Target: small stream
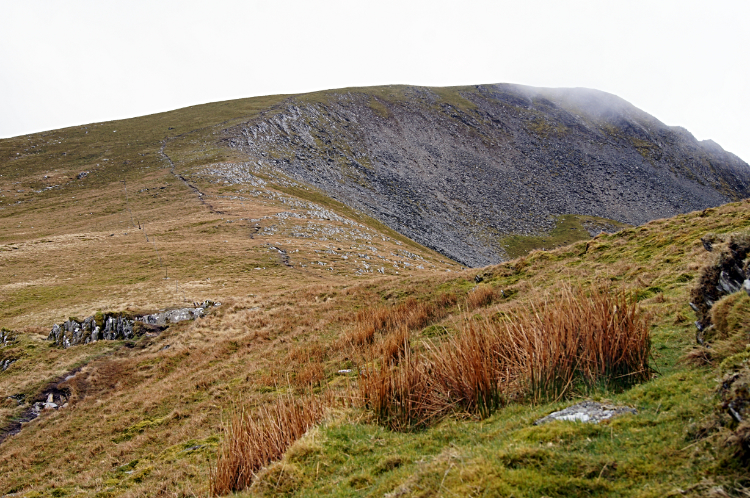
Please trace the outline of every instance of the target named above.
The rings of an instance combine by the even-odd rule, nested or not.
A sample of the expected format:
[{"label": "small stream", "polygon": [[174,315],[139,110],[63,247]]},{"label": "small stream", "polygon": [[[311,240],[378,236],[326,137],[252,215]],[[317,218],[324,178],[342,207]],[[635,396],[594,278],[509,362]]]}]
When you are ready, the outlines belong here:
[{"label": "small stream", "polygon": [[[22,430],[23,425],[34,420],[45,410],[58,410],[66,407],[70,397],[70,390],[65,387],[61,387],[61,385],[72,378],[83,368],[79,367],[51,382],[44,388],[40,394],[33,398],[28,404],[29,406],[22,412],[20,416],[14,419],[7,425],[0,430],[0,445],[9,437],[17,434]],[[9,396],[20,405],[26,404],[26,398],[22,395]]]}]

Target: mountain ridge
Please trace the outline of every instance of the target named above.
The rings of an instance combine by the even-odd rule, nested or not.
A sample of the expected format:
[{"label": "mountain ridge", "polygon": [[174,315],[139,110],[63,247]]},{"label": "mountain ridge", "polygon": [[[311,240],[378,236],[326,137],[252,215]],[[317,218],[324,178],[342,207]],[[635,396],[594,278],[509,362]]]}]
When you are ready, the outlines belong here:
[{"label": "mountain ridge", "polygon": [[276,170],[315,187],[421,243],[470,267],[498,262],[509,257],[501,239],[510,236],[539,236],[556,228],[556,217],[573,214],[603,217],[632,225],[692,210],[703,209],[750,195],[750,166],[711,142],[699,142],[685,129],[668,126],[616,96],[589,89],[541,89],[503,84],[456,88],[384,87],[327,91],[287,98],[270,112],[224,130],[224,143],[245,155],[249,163],[272,175]]}]

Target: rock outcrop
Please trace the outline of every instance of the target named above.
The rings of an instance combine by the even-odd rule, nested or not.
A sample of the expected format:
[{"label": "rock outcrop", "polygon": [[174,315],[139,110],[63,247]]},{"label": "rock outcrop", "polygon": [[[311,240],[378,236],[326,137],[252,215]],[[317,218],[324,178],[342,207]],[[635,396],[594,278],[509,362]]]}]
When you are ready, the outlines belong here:
[{"label": "rock outcrop", "polygon": [[540,235],[554,228],[558,215],[573,214],[594,216],[636,225],[655,219],[726,203],[750,195],[750,166],[712,141],[698,141],[685,129],[666,125],[614,95],[587,89],[545,89],[502,84],[455,88],[383,87],[329,91],[297,96],[247,122],[225,130],[225,144],[246,155],[247,178],[258,172],[282,186],[289,178],[316,187],[332,197],[379,220],[395,230],[466,265],[481,266],[507,259],[503,238],[510,235]]},{"label": "rock outcrop", "polygon": [[205,301],[200,307],[190,308],[183,308],[161,312],[153,314],[140,316],[137,320],[149,325],[160,326],[164,326],[182,321],[192,320],[201,316],[205,313],[206,308],[220,304],[209,301]]},{"label": "rock outcrop", "polygon": [[54,341],[59,347],[66,348],[74,345],[91,343],[100,340],[123,340],[132,339],[149,331],[158,331],[173,323],[197,318],[205,315],[206,309],[221,304],[207,300],[199,306],[192,308],[184,308],[161,311],[155,314],[135,315],[119,312],[98,313],[81,321],[72,318],[61,324],[54,324],[47,340]]},{"label": "rock outcrop", "polygon": [[[0,348],[4,348],[7,346],[13,345],[17,340],[15,332],[4,328],[0,328]],[[18,358],[12,357],[4,357],[4,355],[0,354],[0,371],[3,372],[7,370],[12,364],[16,362]]]},{"label": "rock outcrop", "polygon": [[81,321],[71,318],[63,323],[54,325],[47,339],[53,341],[60,347],[65,348],[80,344],[86,344],[100,340],[132,339],[134,335],[134,320],[119,313],[95,316],[90,316]]},{"label": "rock outcrop", "polygon": [[699,344],[703,344],[705,339],[710,337],[713,326],[711,314],[712,307],[723,297],[734,293],[743,290],[750,295],[750,234],[740,234],[716,235],[708,234],[702,238],[703,247],[708,251],[716,253],[714,261],[703,269],[697,283],[691,291],[690,305],[696,314],[696,340]]}]

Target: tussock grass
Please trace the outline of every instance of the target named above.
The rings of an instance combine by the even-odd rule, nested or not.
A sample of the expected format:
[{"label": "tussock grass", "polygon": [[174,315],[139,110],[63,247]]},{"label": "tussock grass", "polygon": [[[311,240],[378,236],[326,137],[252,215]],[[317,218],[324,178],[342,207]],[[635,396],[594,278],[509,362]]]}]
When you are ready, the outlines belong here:
[{"label": "tussock grass", "polygon": [[441,408],[434,408],[432,412],[442,414],[447,413],[455,407],[469,413],[478,415],[483,418],[488,416],[503,404],[511,374],[509,369],[518,366],[511,363],[504,364],[499,348],[501,337],[498,330],[490,328],[490,323],[478,324],[467,322],[462,332],[437,345],[433,343],[428,346],[426,370],[430,372],[430,380],[431,402]]},{"label": "tussock grass", "polygon": [[419,302],[412,297],[395,306],[382,306],[362,309],[357,313],[353,330],[348,333],[344,342],[351,346],[357,347],[374,343],[377,334],[385,335],[402,329],[413,330],[422,328],[434,321],[447,316],[447,307],[455,303],[455,295],[450,295],[443,294],[436,299],[436,303],[428,302]]},{"label": "tussock grass", "polygon": [[379,360],[372,358],[361,372],[359,390],[362,405],[373,412],[379,422],[395,430],[406,430],[423,427],[451,412],[460,411],[485,418],[509,399],[537,402],[553,400],[602,388],[617,390],[648,379],[651,373],[649,366],[650,342],[648,320],[640,311],[633,298],[623,293],[611,293],[605,288],[594,288],[587,294],[580,288],[564,287],[556,298],[514,311],[499,320],[465,320],[462,332],[440,343],[428,342],[424,354],[413,354],[408,335],[401,335],[402,347],[395,351],[384,352]]},{"label": "tussock grass", "polygon": [[467,294],[467,309],[472,310],[490,305],[497,297],[495,289],[487,285],[481,285]]},{"label": "tussock grass", "polygon": [[373,413],[378,421],[394,430],[403,431],[424,427],[442,414],[433,412],[436,406],[430,398],[424,362],[414,354],[407,337],[396,361],[384,354],[380,359],[380,366],[374,360],[360,370],[359,389],[359,398],[362,405]]},{"label": "tussock grass", "polygon": [[211,496],[217,496],[244,489],[250,485],[259,470],[282,456],[288,447],[308,431],[311,427],[322,419],[324,412],[324,402],[320,399],[310,396],[305,397],[282,397],[269,405],[261,407],[255,415],[243,410],[234,414],[225,428],[225,437],[218,451],[216,466],[211,470],[209,487]]},{"label": "tussock grass", "polygon": [[320,385],[325,379],[325,371],[323,365],[319,362],[309,362],[311,363],[304,364],[298,371],[293,380],[294,386],[301,388],[312,388]]},{"label": "tussock grass", "polygon": [[503,322],[486,327],[499,336],[504,348],[500,350],[502,356],[509,359],[519,372],[518,387],[535,401],[558,399],[576,391],[587,391],[600,387],[617,390],[648,379],[651,373],[649,366],[650,344],[648,317],[641,313],[633,297],[623,293],[612,294],[606,289],[594,289],[587,295],[582,288],[564,288],[559,297],[553,301],[531,306],[528,310],[514,313]]}]

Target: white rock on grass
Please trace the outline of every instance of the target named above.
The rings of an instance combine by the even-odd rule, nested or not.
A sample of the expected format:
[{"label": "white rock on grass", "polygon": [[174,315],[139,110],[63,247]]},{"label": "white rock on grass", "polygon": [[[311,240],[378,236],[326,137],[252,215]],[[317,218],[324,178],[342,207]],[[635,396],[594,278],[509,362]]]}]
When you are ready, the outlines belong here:
[{"label": "white rock on grass", "polygon": [[607,405],[592,401],[584,401],[565,409],[554,412],[542,418],[535,421],[533,425],[540,425],[557,420],[570,421],[575,421],[587,423],[597,423],[625,413],[637,414],[637,410],[632,407]]}]

